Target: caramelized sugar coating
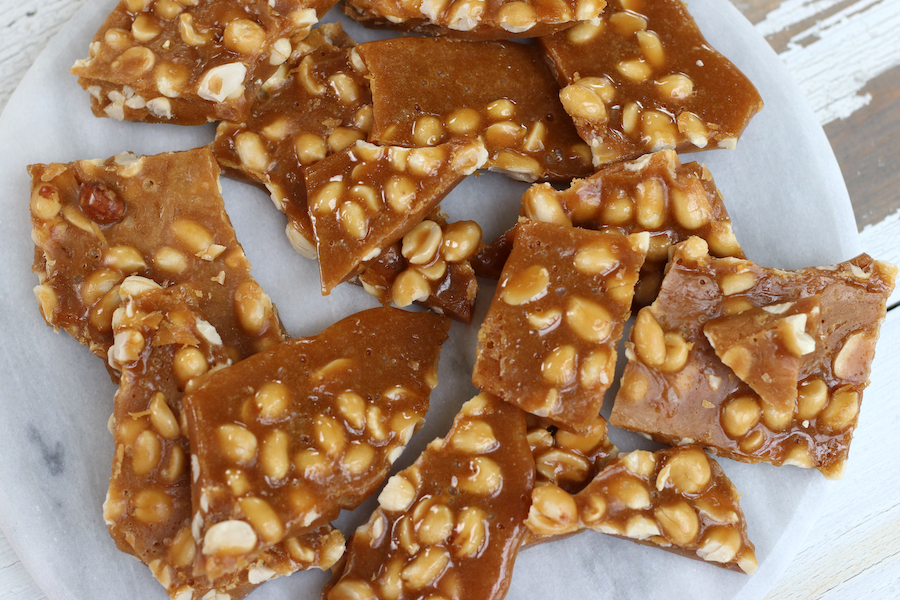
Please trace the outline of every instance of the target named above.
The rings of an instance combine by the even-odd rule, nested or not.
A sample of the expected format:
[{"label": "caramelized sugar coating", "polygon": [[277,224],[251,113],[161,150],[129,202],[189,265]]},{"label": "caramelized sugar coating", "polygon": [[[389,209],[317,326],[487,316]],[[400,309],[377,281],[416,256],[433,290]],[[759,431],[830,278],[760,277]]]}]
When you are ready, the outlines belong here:
[{"label": "caramelized sugar coating", "polygon": [[537,484],[552,483],[571,493],[576,493],[587,485],[618,451],[608,438],[608,425],[603,417],[598,417],[588,432],[582,435],[572,433],[558,428],[544,419],[528,414],[526,418],[527,426],[527,438],[535,463]]},{"label": "caramelized sugar coating", "polygon": [[[804,269],[793,272],[765,268],[746,260],[710,257],[702,239],[692,238],[677,246],[657,300],[638,314],[627,348],[628,362],[610,419],[613,425],[649,434],[655,440],[672,445],[696,442],[714,453],[747,462],[765,462],[818,468],[828,478],[839,478],[846,461],[888,296],[894,287],[897,268],[863,255],[838,265]],[[776,353],[800,356],[796,401],[786,405],[766,400],[753,389],[763,377],[759,353],[749,350],[734,360],[728,359],[727,348],[748,344],[719,343],[726,317],[740,317],[731,321],[740,339],[745,318],[756,319],[760,307],[775,315],[807,314],[806,321],[818,320],[817,334],[790,321],[771,340],[782,346]],[[818,297],[818,315],[805,299]],[[716,353],[722,353],[736,368],[729,368]],[[785,374],[777,370],[768,377],[774,382]],[[720,347],[713,349],[706,331]],[[814,341],[814,350],[808,352],[809,337]]]},{"label": "caramelized sugar coating", "polygon": [[526,440],[524,413],[487,394],[481,394],[464,404],[446,437],[432,441],[412,466],[391,477],[378,498],[379,505],[367,523],[357,529],[349,545],[346,561],[324,593],[322,600],[444,598],[499,600],[506,594],[518,548],[523,538],[533,482],[534,467]]},{"label": "caramelized sugar coating", "polygon": [[797,399],[799,375],[805,356],[810,356],[825,337],[819,331],[821,323],[820,297],[816,295],[780,305],[758,307],[709,320],[702,329],[718,358],[757,393],[763,406],[780,413],[792,412]]},{"label": "caramelized sugar coating", "polygon": [[683,151],[717,147],[732,148],[750,120],[764,105],[754,86],[731,62],[709,46],[681,0],[610,0],[601,18],[539,40],[556,71],[562,104],[573,119],[582,138],[590,144],[595,167],[667,148],[674,148]]},{"label": "caramelized sugar coating", "polygon": [[[456,185],[483,165],[486,158],[485,145],[476,140],[468,142],[450,142],[433,147],[412,149],[395,146],[380,146],[359,142],[308,167],[306,173],[309,210],[316,241],[323,294],[327,295],[338,284],[356,274],[361,264],[376,257],[407,234],[427,216]],[[416,237],[415,252],[418,256],[426,251],[420,242],[429,242]]]},{"label": "caramelized sugar coating", "polygon": [[211,375],[184,399],[194,464],[192,491],[199,571],[213,577],[238,570],[253,562],[260,551],[291,537],[306,533],[336,518],[341,509],[354,509],[378,487],[423,420],[431,390],[436,384],[440,346],[446,338],[450,320],[428,313],[411,313],[391,308],[377,308],[348,317],[313,337],[288,341]]},{"label": "caramelized sugar coating", "polygon": [[478,335],[479,342],[472,382],[482,390],[492,393],[530,413],[547,419],[554,424],[573,433],[589,434],[595,426],[605,393],[613,380],[616,360],[616,347],[630,312],[635,282],[647,251],[648,233],[624,235],[598,232],[523,219],[518,225],[513,250],[503,270],[498,288]]},{"label": "caramelized sugar coating", "polygon": [[371,96],[368,81],[351,63],[350,54],[355,42],[342,31],[340,23],[328,23],[315,28],[307,39],[297,43],[291,58],[262,87],[246,121],[240,123],[222,122],[217,128],[213,152],[226,173],[262,186],[268,190],[274,203],[288,217],[287,236],[296,250],[306,257],[315,258],[315,241],[306,201],[305,171],[307,166],[366,137],[372,122]]},{"label": "caramelized sugar coating", "polygon": [[104,161],[79,161],[68,164],[31,165],[32,189],[31,198],[32,234],[36,247],[34,270],[41,281],[34,291],[47,324],[66,331],[105,360],[113,341],[112,316],[119,303],[118,285],[129,275],[138,275],[169,284],[189,283],[198,296],[198,309],[204,319],[215,327],[235,361],[284,339],[280,323],[268,296],[250,274],[250,265],[234,233],[218,188],[219,169],[208,148],[141,157],[126,152]]},{"label": "caramelized sugar coating", "polygon": [[509,42],[468,42],[444,38],[405,37],[361,44],[356,49],[368,70],[373,97],[374,120],[369,141],[409,146],[430,146],[441,143],[481,137],[488,150],[487,168],[524,181],[547,180],[566,180],[592,174],[589,149],[580,138],[558,99],[559,88],[536,47]]},{"label": "caramelized sugar coating", "polygon": [[305,2],[298,0],[199,0],[177,2],[173,0],[122,0],[105,21],[91,42],[89,58],[77,61],[71,70],[83,88],[90,93],[92,110],[96,116],[135,121],[163,122],[186,125],[196,125],[219,119],[240,122],[244,120],[260,86],[292,54],[292,38],[302,39],[316,22],[333,4],[332,0]]},{"label": "caramelized sugar coating", "polygon": [[733,232],[731,222],[721,195],[709,171],[698,163],[681,164],[675,151],[665,150],[633,161],[608,165],[590,177],[573,181],[569,188],[559,191],[546,184],[537,184],[526,190],[522,198],[522,214],[531,219],[625,234],[647,231],[651,233],[649,251],[635,291],[635,305],[645,306],[654,300],[659,290],[671,246],[692,236],[698,236],[706,240],[715,256],[745,257]]},{"label": "caramelized sugar coating", "polygon": [[500,0],[492,2],[481,0],[448,0],[417,3],[404,2],[400,0],[349,0],[344,6],[344,13],[368,27],[387,28],[475,40],[496,40],[512,38],[542,36],[571,27],[577,23],[596,19],[604,9],[607,0],[554,0],[549,2],[532,0]]},{"label": "caramelized sugar coating", "polygon": [[416,302],[450,318],[467,324],[471,322],[477,290],[475,273],[469,261],[481,244],[481,228],[473,221],[447,222],[446,215],[438,208],[428,218],[417,225],[399,241],[390,246],[377,257],[363,264],[364,269],[359,275],[358,280],[365,290],[377,298],[385,305],[404,307]]},{"label": "caramelized sugar coating", "polygon": [[146,278],[130,276],[121,284],[119,292],[125,303],[114,312],[115,343],[110,352],[110,361],[122,372],[110,425],[116,449],[103,517],[117,546],[145,562],[172,598],[202,599],[209,592],[228,594],[230,598],[241,598],[266,579],[313,567],[327,569],[341,556],[345,544],[341,533],[327,525],[304,536],[286,539],[235,574],[213,580],[194,573],[195,546],[191,531],[190,448],[183,425],[182,395],[211,371],[231,365],[231,359],[216,329],[197,313],[198,301],[191,288],[184,284],[164,289]]},{"label": "caramelized sugar coating", "polygon": [[740,495],[717,463],[696,446],[682,446],[654,452],[635,451],[617,458],[599,473],[585,489],[573,495],[553,484],[536,486],[532,494],[533,501],[526,524],[539,541],[588,529],[653,546],[751,575],[758,567],[754,546],[748,538],[745,518],[739,503]]}]

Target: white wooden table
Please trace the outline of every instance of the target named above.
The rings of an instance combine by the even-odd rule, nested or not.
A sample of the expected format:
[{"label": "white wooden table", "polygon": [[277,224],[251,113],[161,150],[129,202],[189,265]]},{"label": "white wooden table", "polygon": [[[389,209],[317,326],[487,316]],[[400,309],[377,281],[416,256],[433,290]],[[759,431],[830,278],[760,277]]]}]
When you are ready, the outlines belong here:
[{"label": "white wooden table", "polygon": [[[862,249],[877,258],[900,264],[900,121],[900,0],[731,0],[773,45],[805,93],[830,139],[847,182],[860,231]],[[774,600],[822,599],[837,600],[900,598],[900,459],[895,449],[900,423],[900,410],[893,402],[893,393],[900,383],[900,310],[890,311],[882,330],[867,403],[882,403],[881,419],[866,419],[874,407],[865,406],[861,413],[857,441],[864,437],[866,444],[855,444],[845,479],[830,486],[814,529],[767,599]],[[33,61],[54,35],[87,0],[0,0],[0,111]],[[0,600],[43,600],[43,595],[0,532]]]}]

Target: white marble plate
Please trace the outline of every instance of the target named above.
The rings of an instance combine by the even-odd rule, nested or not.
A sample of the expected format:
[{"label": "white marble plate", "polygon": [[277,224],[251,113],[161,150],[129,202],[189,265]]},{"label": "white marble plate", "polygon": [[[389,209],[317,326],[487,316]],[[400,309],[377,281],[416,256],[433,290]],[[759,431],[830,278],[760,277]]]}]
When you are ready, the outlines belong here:
[{"label": "white marble plate", "polygon": [[[53,600],[92,600],[166,597],[144,566],[115,548],[101,519],[113,448],[106,426],[115,390],[99,360],[65,334],[56,333],[42,321],[31,291],[38,279],[30,272],[33,256],[28,210],[29,180],[24,167],[31,163],[107,157],[125,150],[149,154],[204,145],[213,139],[213,127],[188,128],[115,122],[91,116],[86,95],[67,72],[74,60],[86,54],[88,43],[114,2],[88,2],[39,57],[0,117],[0,179],[6,186],[0,200],[0,329],[3,339],[0,356],[0,525],[39,587]],[[750,257],[766,265],[790,268],[844,261],[858,252],[852,211],[841,174],[820,125],[772,50],[727,0],[691,0],[690,6],[711,44],[728,56],[756,83],[766,103],[735,150],[694,155],[708,164],[723,192],[739,239]],[[701,598],[761,598],[793,555],[812,518],[815,498],[825,485],[817,472],[721,461],[743,495],[743,504],[762,567],[752,578],[591,532],[557,544],[541,546],[521,554],[508,598]],[[282,235],[283,218],[261,192],[226,180],[224,191],[229,212],[258,278],[276,302],[292,336],[313,334],[337,319],[376,303],[360,289],[343,285],[328,298],[319,297],[316,265],[295,255]],[[433,397],[427,423],[397,467],[408,465],[427,441],[444,434],[458,407],[475,392],[469,381],[477,326],[454,325],[439,368],[441,381]],[[492,174],[469,178],[444,204],[452,217],[477,217],[490,236],[498,233],[514,220],[523,186]],[[316,598],[327,575],[314,571],[275,581],[253,594],[255,599]],[[372,503],[341,519],[346,532],[367,517]],[[634,449],[636,438],[618,431],[615,440],[623,450]],[[347,29],[359,42],[379,36],[351,24]],[[494,288],[486,284],[479,300],[482,313]]]}]

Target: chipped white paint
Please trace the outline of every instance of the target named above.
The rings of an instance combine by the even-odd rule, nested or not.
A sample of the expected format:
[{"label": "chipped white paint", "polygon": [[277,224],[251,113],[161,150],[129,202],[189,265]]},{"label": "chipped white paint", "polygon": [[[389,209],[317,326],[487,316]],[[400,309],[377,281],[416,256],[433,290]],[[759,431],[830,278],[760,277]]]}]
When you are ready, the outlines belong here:
[{"label": "chipped white paint", "polygon": [[[780,56],[806,95],[822,125],[847,117],[871,102],[871,95],[860,93],[868,82],[900,64],[900,3],[896,0],[860,0],[792,36],[785,51]],[[823,12],[839,4],[838,0],[787,0],[757,26],[764,35],[770,35]]]},{"label": "chipped white paint", "polygon": [[[874,257],[900,266],[900,246],[898,242],[900,238],[900,209],[878,223],[867,226],[861,231],[859,237],[861,250]],[[888,306],[895,306],[900,304],[900,285],[888,300]]]},{"label": "chipped white paint", "polygon": [[754,26],[764,36],[769,36],[788,29],[808,19],[823,13],[846,0],[785,0],[779,7],[768,13],[764,19]]}]

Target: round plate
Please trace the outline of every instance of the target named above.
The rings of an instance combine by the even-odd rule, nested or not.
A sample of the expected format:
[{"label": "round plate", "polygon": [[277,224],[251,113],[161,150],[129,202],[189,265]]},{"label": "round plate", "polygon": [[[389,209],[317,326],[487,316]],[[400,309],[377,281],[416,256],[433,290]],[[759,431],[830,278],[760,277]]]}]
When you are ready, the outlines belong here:
[{"label": "round plate", "polygon": [[[53,332],[41,318],[32,291],[38,280],[31,272],[34,248],[30,237],[28,164],[108,157],[126,150],[145,155],[206,145],[214,138],[213,125],[193,128],[115,122],[90,115],[88,96],[67,71],[75,60],[86,55],[89,41],[115,3],[107,1],[87,4],[47,47],[14,94],[0,120],[0,178],[8,187],[0,201],[0,267],[3,345],[0,349],[0,522],[8,539],[40,587],[53,600],[89,600],[167,597],[144,565],[115,549],[101,516],[114,448],[106,425],[116,388],[100,361],[66,334]],[[751,123],[736,150],[684,156],[707,163],[724,195],[738,238],[749,257],[763,265],[792,268],[843,261],[857,253],[856,226],[840,172],[822,129],[774,52],[727,0],[692,0],[689,6],[710,43],[737,64],[758,87],[767,107]],[[600,594],[618,598],[761,598],[792,557],[812,518],[811,508],[824,483],[818,471],[736,463],[722,459],[721,464],[739,490],[761,567],[752,577],[591,532],[520,553],[508,598],[593,598]],[[316,265],[294,253],[283,234],[284,220],[264,194],[248,186],[223,180],[225,202],[257,278],[275,302],[291,336],[313,335],[338,319],[377,303],[360,288],[341,285],[329,298],[320,297]],[[429,440],[445,434],[459,406],[477,392],[470,383],[478,321],[467,327],[455,322],[441,358],[440,377],[425,428],[417,434],[396,468],[410,464]],[[514,222],[524,186],[492,173],[469,178],[442,204],[452,218],[477,218],[490,240]],[[271,582],[252,595],[257,600],[318,597],[328,575],[316,570]],[[374,506],[371,501],[339,521],[346,534],[366,519]],[[359,42],[391,35],[368,31],[350,22],[345,29]],[[614,431],[614,440],[625,452],[639,446],[638,437]],[[482,281],[478,317],[486,311],[494,286]]]}]

